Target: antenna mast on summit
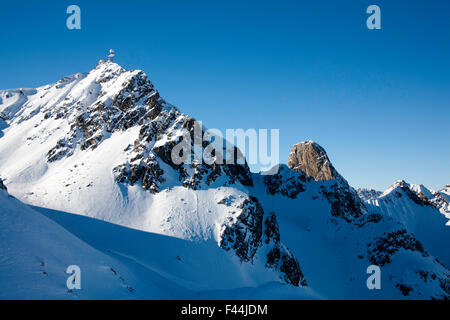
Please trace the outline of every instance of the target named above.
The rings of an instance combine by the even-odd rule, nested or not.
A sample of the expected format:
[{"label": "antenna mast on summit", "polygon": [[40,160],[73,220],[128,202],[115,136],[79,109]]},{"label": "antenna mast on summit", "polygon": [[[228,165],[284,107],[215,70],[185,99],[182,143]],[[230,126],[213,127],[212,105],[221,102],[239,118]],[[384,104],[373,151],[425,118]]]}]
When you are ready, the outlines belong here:
[{"label": "antenna mast on summit", "polygon": [[113,57],[114,59],[115,54],[113,49],[110,49],[109,52],[108,56],[107,54],[108,60],[108,61],[113,62]]}]

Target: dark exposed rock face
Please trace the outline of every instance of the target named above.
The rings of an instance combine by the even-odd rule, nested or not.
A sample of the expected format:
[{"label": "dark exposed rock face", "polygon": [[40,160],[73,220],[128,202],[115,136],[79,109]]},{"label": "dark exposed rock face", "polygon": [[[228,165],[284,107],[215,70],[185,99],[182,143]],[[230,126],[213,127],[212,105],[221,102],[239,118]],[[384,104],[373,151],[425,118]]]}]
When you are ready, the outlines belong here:
[{"label": "dark exposed rock face", "polygon": [[144,188],[154,194],[159,191],[160,186],[165,180],[163,176],[164,172],[160,167],[156,159],[152,153],[144,160],[140,158],[135,159],[137,163],[129,164],[129,163],[121,165],[113,169],[116,178],[119,183],[127,183],[131,185],[140,182]]},{"label": "dark exposed rock face", "polygon": [[[225,184],[230,185],[240,183],[245,186],[253,186],[252,176],[249,168],[239,149],[233,146],[230,150],[234,155],[234,159],[244,159],[242,164],[236,162],[232,164],[221,163],[217,161],[210,163],[195,160],[195,152],[196,150],[195,141],[199,139],[202,141],[205,135],[205,129],[198,127],[198,123],[192,118],[182,114],[178,114],[168,132],[163,133],[172,139],[162,139],[165,143],[158,143],[152,150],[162,161],[178,172],[180,181],[183,186],[196,190],[201,188],[203,184],[209,186],[222,176],[226,176],[228,180]],[[172,159],[173,148],[181,142],[182,136],[172,137],[171,131],[177,128],[185,129],[190,138],[190,145],[184,145],[185,149],[179,154],[182,158],[185,151],[189,153],[190,157],[187,163],[175,164]],[[208,145],[208,141],[203,141],[200,147],[202,153]],[[223,143],[222,155],[227,154],[226,144]]]},{"label": "dark exposed rock face", "polygon": [[340,176],[331,163],[324,149],[316,143],[312,141],[308,141],[304,142],[301,142],[293,146],[291,149],[288,160],[288,165],[292,170],[305,172],[306,176],[311,177],[315,180],[325,181],[335,179]]},{"label": "dark exposed rock face", "polygon": [[409,296],[412,291],[414,291],[412,287],[404,284],[396,284],[396,288],[397,288],[401,291],[404,296]]},{"label": "dark exposed rock face", "polygon": [[445,277],[441,277],[439,276],[435,273],[422,270],[420,270],[416,272],[425,283],[430,282],[438,281],[440,287],[444,293],[440,295],[433,296],[430,298],[435,299],[446,300],[450,300],[450,274],[449,274]]},{"label": "dark exposed rock face", "polygon": [[[264,257],[266,261],[266,267],[279,271],[282,279],[286,282],[295,286],[305,286],[307,285],[301,269],[299,263],[286,247],[281,244],[279,229],[275,214],[265,215],[263,209],[258,200],[250,195],[250,199],[245,199],[239,207],[241,211],[237,218],[233,223],[224,225],[220,245],[224,249],[228,251],[233,250],[242,262],[253,262],[255,256],[260,249],[264,247],[263,252],[267,252]],[[225,198],[218,203],[229,206],[234,199],[230,198]]]},{"label": "dark exposed rock face", "polygon": [[[421,243],[417,240],[413,234],[409,233],[404,229],[398,229],[384,233],[380,236],[367,244],[367,256],[370,263],[381,267],[392,263],[394,255],[401,250],[406,250],[419,253],[425,259],[434,259],[434,262],[439,264],[444,267],[438,260],[430,256]],[[431,299],[442,299],[446,300],[450,299],[450,273],[445,269],[444,273],[436,274],[435,272],[424,270],[421,265],[415,272],[420,280],[424,283],[430,283],[434,282],[436,286],[442,289],[441,293],[437,292]],[[408,279],[403,279],[402,282],[397,283],[395,286],[404,296],[408,296],[415,290]]]},{"label": "dark exposed rock face", "polygon": [[0,190],[5,190],[6,192],[7,189],[3,182],[3,181],[0,177]]},{"label": "dark exposed rock face", "polygon": [[262,229],[262,224],[264,213],[263,209],[257,199],[253,197],[249,199],[245,199],[243,203],[240,206],[241,212],[237,218],[237,221],[231,225],[226,225],[222,235],[220,246],[226,250],[233,249],[241,260],[245,262],[253,261],[255,255],[259,246],[261,245]]},{"label": "dark exposed rock face", "polygon": [[381,214],[377,213],[367,213],[354,220],[354,224],[358,227],[360,228],[364,228],[367,225],[374,224],[372,223],[377,223],[383,220],[384,219],[391,219],[389,218],[384,218]]},{"label": "dark exposed rock face", "polygon": [[450,274],[448,274],[446,278],[439,278],[440,284],[441,289],[445,292],[447,296],[443,296],[440,298],[450,300]]},{"label": "dark exposed rock face", "polygon": [[357,189],[356,189],[358,196],[364,201],[377,199],[382,193],[383,192],[372,189],[360,188],[359,188]]},{"label": "dark exposed rock face", "polygon": [[340,179],[328,187],[322,186],[320,188],[320,193],[330,202],[331,206],[331,215],[335,217],[339,217],[344,219],[348,222],[350,222],[357,218],[361,217],[365,211],[365,207],[361,199],[357,195],[355,190],[351,187],[348,184],[344,179],[340,180]]},{"label": "dark exposed rock face", "polygon": [[[227,176],[226,184],[240,183],[245,186],[253,186],[252,176],[247,163],[223,164],[214,162],[210,164],[203,161],[199,162],[193,160],[195,152],[194,142],[195,144],[194,133],[204,135],[204,129],[195,130],[193,125],[194,119],[179,112],[175,107],[162,109],[156,117],[142,126],[140,131],[139,138],[128,151],[129,157],[129,162],[115,168],[114,172],[119,182],[133,184],[141,180],[143,187],[152,192],[159,192],[160,183],[164,181],[162,163],[168,166],[177,173],[181,185],[195,190],[212,185],[221,176]],[[179,164],[172,161],[172,152],[176,146],[183,143],[183,137],[174,135],[174,131],[185,129],[190,136],[190,145],[185,145],[186,149],[190,148],[191,160]],[[234,147],[235,159],[242,156],[238,149]],[[202,145],[202,152],[206,146]],[[184,156],[180,152],[180,157]]]},{"label": "dark exposed rock face", "polygon": [[395,253],[401,249],[415,251],[420,252],[423,256],[428,256],[428,253],[426,253],[422,245],[414,236],[410,234],[404,229],[394,231],[385,233],[374,241],[373,243],[368,244],[368,256],[371,263],[379,266],[383,266],[392,262],[391,258]]},{"label": "dark exposed rock face", "polygon": [[430,200],[430,201],[434,207],[446,213],[450,214],[450,204],[444,196],[439,192],[435,192],[434,194],[434,198]]},{"label": "dark exposed rock face", "polygon": [[423,193],[419,192],[420,193],[417,193],[411,190],[409,186],[405,181],[401,180],[396,182],[393,187],[394,187],[398,186],[407,196],[417,204],[421,206],[432,206],[432,204]]},{"label": "dark exposed rock face", "polygon": [[[65,156],[69,156],[73,154],[75,148],[79,145],[81,150],[94,149],[102,142],[106,134],[121,130],[126,130],[131,127],[149,119],[153,119],[159,112],[165,103],[161,98],[151,83],[143,72],[137,72],[124,83],[122,88],[117,94],[110,105],[106,106],[100,101],[97,102],[90,108],[77,115],[70,128],[70,131],[65,139],[60,139],[55,147],[48,152],[47,157],[49,162],[55,161]],[[64,112],[60,110],[55,117],[65,117],[69,116],[70,112]],[[120,72],[117,73],[109,76],[120,76]],[[105,94],[100,91],[99,95],[100,97]],[[98,79],[99,83],[106,79]]]},{"label": "dark exposed rock face", "polygon": [[276,270],[280,270],[283,275],[283,280],[296,286],[307,286],[307,283],[297,260],[289,251],[286,247],[284,247],[280,241],[280,236],[278,224],[275,213],[270,213],[264,220],[264,244],[269,247],[269,250],[266,257],[266,266]]},{"label": "dark exposed rock face", "polygon": [[263,177],[263,182],[266,187],[266,192],[272,195],[280,194],[289,198],[294,199],[301,193],[305,191],[305,184],[312,179],[308,177],[302,172],[294,172],[286,167],[285,165],[280,165],[277,173],[272,175],[267,175]]}]

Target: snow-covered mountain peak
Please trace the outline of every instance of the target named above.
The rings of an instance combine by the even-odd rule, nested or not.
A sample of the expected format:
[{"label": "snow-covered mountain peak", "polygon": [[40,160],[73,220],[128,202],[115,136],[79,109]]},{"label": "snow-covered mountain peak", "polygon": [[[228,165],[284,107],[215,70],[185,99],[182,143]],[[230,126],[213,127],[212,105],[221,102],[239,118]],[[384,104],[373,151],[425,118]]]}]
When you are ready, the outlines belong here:
[{"label": "snow-covered mountain peak", "polygon": [[409,184],[405,181],[400,179],[398,180],[397,180],[383,192],[380,196],[381,197],[382,197],[394,191],[394,190],[398,190],[408,188],[409,190]]},{"label": "snow-covered mountain peak", "polygon": [[[197,130],[196,120],[164,101],[144,72],[139,70],[127,71],[116,63],[102,61],[87,73],[68,76],[55,83],[33,89],[0,90],[0,170],[10,193],[23,202],[42,208],[79,214],[182,241],[209,253],[220,250],[220,262],[207,261],[212,264],[236,265],[248,281],[238,283],[253,286],[280,279],[291,285],[317,287],[329,297],[372,295],[366,292],[365,279],[351,280],[363,276],[368,264],[387,265],[387,296],[398,297],[401,293],[396,285],[415,286],[415,296],[422,294],[437,297],[450,294],[447,289],[439,287],[437,283],[446,277],[447,270],[426,253],[425,249],[447,261],[448,255],[425,236],[424,248],[410,232],[416,225],[401,217],[415,217],[407,210],[418,211],[424,218],[436,211],[432,205],[417,205],[409,196],[424,202],[404,181],[393,184],[390,194],[373,200],[394,206],[395,212],[374,207],[369,211],[356,192],[332,165],[324,149],[311,140],[297,144],[290,156],[290,166],[282,165],[271,176],[251,173],[246,163],[225,164],[198,161],[174,163],[171,156],[174,149],[187,134],[192,138],[185,148],[195,154],[195,135],[204,134],[205,129]],[[403,270],[406,262],[415,268],[412,276],[402,277],[397,270]],[[417,273],[425,270],[436,275],[432,286]],[[238,159],[239,150],[234,147],[232,151]],[[212,259],[207,253],[199,259]],[[177,282],[186,284],[185,280],[176,278]],[[435,225],[443,225],[438,218]]]},{"label": "snow-covered mountain peak", "polygon": [[182,133],[196,134],[196,123],[194,119],[180,112],[161,98],[144,72],[139,70],[127,71],[114,62],[101,62],[87,74],[65,77],[56,83],[38,88],[18,104],[14,114],[7,122],[4,138],[0,140],[0,154],[2,171],[12,182],[10,190],[23,201],[44,207],[82,214],[142,230],[158,233],[185,240],[211,243],[233,253],[243,263],[257,263],[273,271],[286,282],[297,286],[306,284],[298,262],[280,240],[276,218],[264,211],[256,198],[250,196],[242,187],[252,185],[251,174],[246,164],[210,164],[199,162],[174,164],[171,157],[172,148],[182,139]]},{"label": "snow-covered mountain peak", "polygon": [[434,202],[432,201],[435,197],[434,192],[428,189],[424,185],[410,184],[402,180],[398,180],[392,185],[384,192],[380,195],[380,199],[396,198],[400,198],[405,196],[415,203],[420,206],[436,206]]},{"label": "snow-covered mountain peak", "polygon": [[398,180],[384,192],[378,198],[383,198],[391,196],[399,197],[406,196],[412,200],[412,201],[421,206],[432,206],[439,210],[446,215],[450,214],[449,213],[449,206],[448,204],[449,200],[444,192],[441,191],[437,192],[428,188],[421,184],[410,184],[402,180]]},{"label": "snow-covered mountain peak", "polygon": [[98,110],[99,106],[106,109],[113,105],[119,97],[128,98],[127,102],[133,99],[144,98],[144,93],[157,93],[153,89],[153,85],[143,71],[139,70],[127,71],[116,63],[108,61],[100,63],[89,72],[84,74],[80,73],[64,77],[55,83],[47,85],[34,89],[17,89],[0,91],[0,113],[4,119],[11,123],[24,121],[36,116],[43,116],[44,120],[53,117],[70,119],[77,116],[84,112]]}]

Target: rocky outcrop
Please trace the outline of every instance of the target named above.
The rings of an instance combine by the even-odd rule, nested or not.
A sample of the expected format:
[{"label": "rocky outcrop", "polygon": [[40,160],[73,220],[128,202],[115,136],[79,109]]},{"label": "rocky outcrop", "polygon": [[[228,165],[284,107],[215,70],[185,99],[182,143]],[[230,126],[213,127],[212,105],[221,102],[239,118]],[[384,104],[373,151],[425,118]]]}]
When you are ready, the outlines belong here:
[{"label": "rocky outcrop", "polygon": [[[417,204],[421,206],[431,206],[432,204],[422,192],[417,192],[417,193],[412,190],[411,191],[410,185],[403,180],[398,180],[400,181],[395,182],[393,186],[390,187],[394,189],[397,188],[403,191],[404,195],[405,194],[413,201]],[[398,191],[397,190],[395,194],[399,197],[403,196],[402,195],[402,193]]]},{"label": "rocky outcrop", "polygon": [[[159,186],[163,179],[164,170],[172,170],[176,172],[180,185],[195,190],[210,186],[220,177],[226,177],[224,184],[231,185],[235,183],[239,183],[245,186],[252,186],[253,184],[251,172],[246,162],[230,164],[222,163],[207,163],[203,161],[194,161],[194,156],[196,149],[194,134],[200,135],[202,140],[206,130],[202,128],[194,128],[194,119],[180,112],[174,107],[164,107],[154,118],[144,122],[140,129],[139,138],[126,151],[129,161],[113,169],[117,181],[132,185],[140,181],[144,188],[154,193],[160,191]],[[174,163],[172,157],[173,149],[181,144],[185,153],[189,149],[190,159],[181,163]],[[237,148],[233,147],[235,158],[243,157]],[[185,140],[181,132],[190,136],[190,140]],[[201,152],[205,150],[205,145],[201,145]],[[224,144],[223,155],[227,152]],[[190,141],[189,146],[185,141]],[[162,170],[163,165],[167,168]]]},{"label": "rocky outcrop", "polygon": [[268,267],[281,272],[283,281],[298,286],[307,286],[307,283],[299,264],[297,260],[285,246],[281,243],[278,222],[275,213],[270,213],[264,220],[264,237],[263,243],[268,248],[268,252],[266,256],[266,267]]},{"label": "rocky outcrop", "polygon": [[422,256],[424,261],[431,260],[435,263],[439,264],[443,271],[439,272],[432,271],[424,264],[415,270],[415,283],[412,278],[404,277],[406,278],[399,277],[400,281],[394,286],[405,296],[409,296],[415,290],[421,290],[418,284],[433,285],[441,289],[429,298],[434,299],[446,300],[450,299],[450,273],[437,259],[430,256],[421,243],[417,240],[413,234],[409,233],[404,229],[397,229],[383,234],[367,244],[367,256],[370,263],[381,267],[392,263],[394,255],[400,251],[410,251]]},{"label": "rocky outcrop", "polygon": [[[239,205],[240,212],[235,220],[224,225],[221,236],[220,247],[228,251],[233,250],[242,262],[252,262],[258,253],[262,255],[265,262],[266,267],[279,272],[282,280],[295,286],[306,286],[307,284],[299,264],[297,260],[288,249],[281,242],[281,238],[277,221],[274,212],[266,215],[262,207],[257,198],[251,196]],[[220,200],[219,204],[230,206],[235,199],[231,197]]]},{"label": "rocky outcrop", "polygon": [[444,193],[440,192],[435,192],[434,194],[434,198],[430,200],[431,203],[446,216],[450,219],[450,196]]},{"label": "rocky outcrop", "polygon": [[449,219],[450,219],[450,194],[449,189],[450,191],[449,185],[447,185],[442,189],[440,191],[436,191],[429,189],[422,185],[409,185],[405,183],[409,189],[417,195],[422,202],[426,204],[430,204],[437,209]]},{"label": "rocky outcrop", "polygon": [[276,173],[272,175],[268,175],[264,176],[263,181],[266,188],[266,192],[272,195],[280,194],[289,198],[294,199],[301,193],[305,191],[305,186],[311,179],[302,172],[294,172],[282,164]]},{"label": "rocky outcrop", "polygon": [[356,190],[358,195],[363,201],[374,200],[378,198],[382,193],[383,192],[372,189],[363,188],[359,188],[357,189]]},{"label": "rocky outcrop", "polygon": [[422,245],[413,235],[408,233],[405,229],[401,229],[390,232],[385,233],[381,236],[377,238],[374,242],[368,244],[368,256],[370,263],[380,266],[383,266],[392,262],[392,257],[395,253],[401,249],[420,252],[424,257],[430,256],[425,251]]},{"label": "rocky outcrop", "polygon": [[348,222],[350,222],[357,218],[361,217],[366,211],[366,207],[362,201],[358,196],[355,190],[343,179],[339,179],[334,183],[330,186],[320,186],[320,192],[329,202],[331,206],[331,216],[342,218]]},{"label": "rocky outcrop", "polygon": [[3,181],[0,177],[0,190],[5,190],[6,192],[7,189],[3,182]]},{"label": "rocky outcrop", "polygon": [[321,181],[331,180],[340,177],[339,173],[335,169],[331,163],[324,149],[316,143],[312,141],[308,141],[304,142],[301,142],[293,146],[291,149],[288,160],[288,165],[292,170],[304,172],[308,177],[312,177],[314,180]]},{"label": "rocky outcrop", "polygon": [[[225,225],[222,233],[220,245],[223,249],[228,250],[233,249],[241,261],[248,262],[252,261],[256,253],[258,248],[261,244],[262,231],[262,227],[264,212],[262,207],[256,198],[251,197],[245,200],[239,207],[241,211],[235,222],[229,225]],[[219,204],[223,204],[220,201]]]},{"label": "rocky outcrop", "polygon": [[[108,99],[106,97],[110,92],[110,87],[105,85],[105,89],[100,89],[97,100],[86,106],[80,105],[77,114],[71,122],[70,130],[65,138],[59,140],[54,148],[48,151],[47,158],[49,162],[53,162],[62,158],[73,154],[75,148],[79,146],[81,150],[85,150],[94,149],[104,140],[106,136],[116,131],[123,131],[135,125],[141,124],[145,121],[154,119],[159,113],[165,104],[165,102],[159,95],[146,75],[141,71],[128,72],[126,78],[113,96]],[[119,68],[114,70],[106,70],[95,80],[99,85],[109,81],[114,82],[120,76],[125,73],[125,70]],[[57,112],[53,111],[55,117],[70,118],[74,109],[67,105],[67,109],[61,108]],[[47,119],[53,116],[51,112],[46,115]],[[102,68],[107,68],[106,63]],[[94,69],[93,72],[97,71],[99,69]]]}]

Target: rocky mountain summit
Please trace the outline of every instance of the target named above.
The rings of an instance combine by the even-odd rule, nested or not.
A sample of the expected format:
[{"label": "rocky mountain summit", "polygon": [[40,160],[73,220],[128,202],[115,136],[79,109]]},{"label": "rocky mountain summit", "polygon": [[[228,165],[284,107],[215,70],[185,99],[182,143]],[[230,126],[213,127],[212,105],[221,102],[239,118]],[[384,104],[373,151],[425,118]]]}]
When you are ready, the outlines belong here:
[{"label": "rocky mountain summit", "polygon": [[[217,162],[219,154],[213,153],[211,162],[201,161],[194,156],[199,147],[194,141],[205,137],[206,129],[197,127],[195,119],[164,100],[142,70],[127,71],[116,63],[102,61],[89,72],[65,77],[55,83],[33,89],[0,90],[0,112],[5,123],[0,132],[0,168],[11,194],[88,242],[96,238],[82,230],[107,227],[94,221],[100,220],[158,236],[148,243],[166,243],[163,251],[152,245],[142,247],[133,237],[120,239],[126,246],[112,240],[102,242],[101,247],[122,257],[128,257],[148,272],[158,270],[158,276],[176,283],[177,288],[200,292],[264,286],[275,282],[284,284],[281,292],[295,292],[294,297],[311,290],[322,297],[339,299],[352,298],[446,298],[450,296],[447,255],[441,243],[447,243],[444,216],[436,207],[446,199],[443,192],[430,199],[427,193],[420,195],[405,184],[398,184],[388,192],[363,200],[333,166],[324,149],[313,141],[302,142],[293,146],[286,165],[282,164],[270,176],[251,172],[238,148],[232,146],[231,153],[244,161],[230,164]],[[366,269],[372,263],[383,267],[383,291],[376,292],[366,289]],[[183,152],[193,155],[190,162],[174,163],[171,152],[183,141],[189,141],[183,145]],[[438,238],[431,237],[432,232],[419,233],[416,217],[433,222],[429,227]],[[68,212],[88,217],[96,219],[79,220]],[[73,227],[74,220],[84,228]],[[203,153],[207,147],[202,143],[200,147]],[[49,209],[56,210],[56,214],[49,214]]]},{"label": "rocky mountain summit", "polygon": [[340,176],[331,163],[324,149],[318,144],[313,141],[306,141],[304,142],[300,142],[292,146],[288,160],[288,167],[295,171],[305,172],[306,176],[311,177],[315,180],[325,181],[340,178]]}]

